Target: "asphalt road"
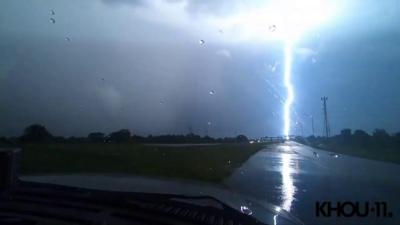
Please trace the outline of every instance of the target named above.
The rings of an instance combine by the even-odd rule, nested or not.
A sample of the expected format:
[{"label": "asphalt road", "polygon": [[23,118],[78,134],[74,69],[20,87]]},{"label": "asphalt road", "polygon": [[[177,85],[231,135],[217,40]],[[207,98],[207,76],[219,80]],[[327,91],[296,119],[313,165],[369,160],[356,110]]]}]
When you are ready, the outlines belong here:
[{"label": "asphalt road", "polygon": [[[369,160],[342,155],[316,149],[293,142],[288,142],[270,146],[254,155],[228,179],[223,183],[230,189],[254,198],[261,202],[268,202],[277,205],[298,217],[306,224],[344,224],[348,225],[357,224],[361,225],[370,224],[400,224],[400,165]],[[371,203],[368,216],[364,217],[353,216],[349,217],[337,217],[335,213],[330,217],[316,217],[316,201],[330,201],[335,207],[338,201],[344,202],[348,201],[360,203],[360,213],[364,212],[365,201]],[[386,218],[376,216],[378,208],[373,203],[377,201],[386,202],[388,209]],[[351,213],[352,207],[346,206],[345,213]],[[393,214],[389,218],[389,212]]]}]

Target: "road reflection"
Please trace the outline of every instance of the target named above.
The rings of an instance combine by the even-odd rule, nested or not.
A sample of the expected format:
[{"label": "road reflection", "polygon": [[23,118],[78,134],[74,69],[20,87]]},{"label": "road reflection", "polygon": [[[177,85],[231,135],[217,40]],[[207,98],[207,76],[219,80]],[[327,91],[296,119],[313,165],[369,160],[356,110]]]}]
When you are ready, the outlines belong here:
[{"label": "road reflection", "polygon": [[282,146],[287,153],[286,152],[281,154],[281,158],[282,162],[281,169],[282,183],[281,187],[282,195],[282,199],[281,208],[282,208],[287,211],[290,212],[290,211],[292,207],[292,203],[294,200],[294,195],[296,191],[296,187],[294,185],[294,180],[292,174],[296,172],[296,168],[292,166],[294,165],[291,151],[289,146]]}]

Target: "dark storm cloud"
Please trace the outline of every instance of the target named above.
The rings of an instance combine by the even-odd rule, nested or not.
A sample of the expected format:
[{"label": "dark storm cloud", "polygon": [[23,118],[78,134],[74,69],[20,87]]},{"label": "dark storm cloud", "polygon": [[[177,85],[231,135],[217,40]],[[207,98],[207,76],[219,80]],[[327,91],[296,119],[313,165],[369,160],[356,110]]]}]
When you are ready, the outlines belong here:
[{"label": "dark storm cloud", "polygon": [[[49,1],[47,5],[30,2],[4,1],[0,3],[0,135],[19,135],[24,127],[31,123],[43,123],[56,135],[83,135],[96,130],[106,132],[127,127],[137,134],[184,133],[191,127],[193,131],[204,134],[207,129],[210,135],[221,136],[243,133],[253,136],[282,134],[282,100],[285,96],[285,90],[282,84],[283,63],[282,46],[249,41],[245,42],[230,42],[235,36],[229,37],[205,26],[201,21],[202,15],[221,17],[227,14],[253,7],[259,3],[243,6],[245,1],[188,1],[183,12],[172,11],[172,15],[162,16],[163,8],[152,9],[153,5],[137,1],[110,1],[101,2],[91,1],[80,2],[80,7],[72,7],[68,1]],[[297,43],[293,69],[293,78],[296,94],[293,121],[303,121],[305,134],[312,132],[308,115],[314,115],[316,130],[322,123],[320,97],[327,96],[331,125],[335,132],[344,127],[361,128],[369,131],[380,126],[392,132],[397,131],[400,120],[399,65],[399,37],[398,16],[394,2],[388,1],[378,5],[371,2],[361,1],[354,4],[331,24],[310,33]],[[56,24],[49,23],[50,9],[56,9]],[[130,5],[135,7],[108,7],[115,4]],[[205,39],[205,44],[199,44],[199,39]],[[181,1],[167,1],[172,5]],[[319,33],[320,38],[310,38]],[[301,133],[296,127],[294,133]]]},{"label": "dark storm cloud", "polygon": [[[9,51],[8,57],[14,58],[16,62],[6,79],[1,81],[0,104],[5,106],[1,113],[2,133],[18,135],[25,125],[35,122],[44,124],[54,133],[60,135],[84,135],[93,130],[108,132],[122,128],[127,128],[138,134],[187,133],[190,126],[195,132],[204,134],[208,130],[209,134],[218,136],[244,133],[255,135],[259,132],[258,124],[265,114],[270,114],[267,108],[254,110],[255,106],[262,105],[266,99],[259,92],[266,93],[259,77],[251,75],[253,58],[238,56],[247,54],[238,50],[233,52],[239,61],[235,63],[215,53],[219,49],[212,46],[202,47],[197,44],[152,45],[152,49],[146,46],[134,45],[127,46],[116,43],[91,43],[75,40],[67,43],[62,40],[47,41],[36,39],[15,41],[3,39]],[[274,129],[273,122],[261,121],[266,127],[269,123],[269,129]],[[21,49],[18,54],[11,49]],[[214,95],[210,95],[209,91],[215,91]],[[275,129],[279,133],[279,124]]]},{"label": "dark storm cloud", "polygon": [[[244,8],[251,7],[256,7],[260,5],[265,4],[265,1],[255,0],[257,1],[239,0],[162,0],[165,2],[173,4],[176,3],[185,3],[185,7],[186,11],[190,14],[206,14],[218,16],[224,16],[242,11]],[[104,3],[111,4],[124,4],[133,6],[137,6],[144,5],[146,1],[142,0],[103,0]]]},{"label": "dark storm cloud", "polygon": [[106,4],[111,5],[126,4],[134,6],[142,6],[146,4],[146,1],[144,0],[102,0],[102,2]]}]

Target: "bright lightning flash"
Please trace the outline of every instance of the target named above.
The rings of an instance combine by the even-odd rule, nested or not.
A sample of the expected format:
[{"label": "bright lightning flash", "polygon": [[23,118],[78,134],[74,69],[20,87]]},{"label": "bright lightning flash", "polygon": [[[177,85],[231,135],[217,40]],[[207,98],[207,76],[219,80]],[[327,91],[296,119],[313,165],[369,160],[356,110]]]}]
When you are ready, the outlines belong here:
[{"label": "bright lightning flash", "polygon": [[[284,47],[284,83],[287,93],[287,97],[284,103],[284,123],[283,132],[285,137],[288,138],[291,132],[291,109],[294,99],[294,93],[293,86],[291,81],[293,60],[294,44],[304,34],[316,27],[324,23],[336,13],[339,6],[338,1],[318,0],[277,0],[275,1],[268,1],[264,7],[259,7],[253,10],[247,11],[232,17],[214,21],[218,26],[223,28],[226,34],[231,33],[230,39],[234,38],[238,40],[247,41],[271,41],[278,40],[283,41]],[[270,24],[277,28],[272,31],[267,29]]]},{"label": "bright lightning flash", "polygon": [[284,59],[285,57],[284,66],[284,84],[287,90],[287,97],[284,106],[284,136],[288,139],[290,134],[291,116],[290,118],[291,106],[292,104],[294,99],[294,95],[293,86],[291,82],[292,59],[292,47],[293,43],[289,40],[290,41],[286,41],[284,49]]}]

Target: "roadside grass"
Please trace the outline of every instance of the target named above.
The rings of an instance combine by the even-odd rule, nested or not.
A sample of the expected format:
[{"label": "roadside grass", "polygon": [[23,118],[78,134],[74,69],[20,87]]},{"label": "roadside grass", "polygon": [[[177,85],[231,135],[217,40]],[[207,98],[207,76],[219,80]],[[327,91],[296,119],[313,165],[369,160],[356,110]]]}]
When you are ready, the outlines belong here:
[{"label": "roadside grass", "polygon": [[353,146],[349,146],[334,144],[328,144],[321,146],[312,145],[310,146],[342,154],[345,154],[358,157],[363,158],[374,160],[389,162],[400,164],[400,149],[386,148],[377,148],[365,147]]},{"label": "roadside grass", "polygon": [[21,174],[25,175],[42,174],[58,174],[62,173],[66,174],[79,173],[110,173],[157,177],[170,177],[204,181],[209,182],[218,182],[229,176],[235,169],[239,167],[252,155],[263,148],[264,144],[224,144],[208,146],[156,146],[136,144],[96,144],[87,143],[83,144],[29,144],[22,146],[21,170]]}]

